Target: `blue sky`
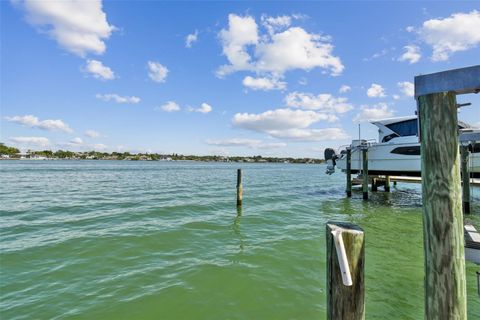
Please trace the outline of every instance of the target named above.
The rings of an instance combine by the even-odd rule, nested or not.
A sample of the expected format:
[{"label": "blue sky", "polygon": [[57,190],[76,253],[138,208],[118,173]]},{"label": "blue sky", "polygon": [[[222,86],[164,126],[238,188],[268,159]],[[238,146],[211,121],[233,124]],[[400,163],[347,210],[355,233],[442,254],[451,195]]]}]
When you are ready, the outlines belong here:
[{"label": "blue sky", "polygon": [[[414,114],[415,106],[411,87],[415,75],[479,64],[480,18],[478,2],[232,2],[80,1],[63,2],[1,1],[0,5],[1,47],[0,67],[1,141],[25,149],[54,149],[158,152],[162,153],[320,157],[324,148],[345,145],[358,136],[358,123],[362,123],[362,138],[377,138],[376,128],[367,120]],[[472,102],[473,106],[462,108],[458,118],[480,126],[479,96],[458,96],[459,102]]]}]

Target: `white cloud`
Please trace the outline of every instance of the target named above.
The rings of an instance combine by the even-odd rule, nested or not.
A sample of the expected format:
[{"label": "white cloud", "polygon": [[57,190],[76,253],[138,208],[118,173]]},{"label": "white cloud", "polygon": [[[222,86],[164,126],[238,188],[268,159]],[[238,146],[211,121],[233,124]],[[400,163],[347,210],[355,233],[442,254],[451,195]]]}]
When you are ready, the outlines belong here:
[{"label": "white cloud", "polygon": [[292,27],[285,31],[272,35],[271,41],[258,43],[255,52],[258,58],[256,64],[256,69],[261,72],[270,72],[276,74],[282,74],[288,70],[297,69],[310,70],[317,67],[327,70],[333,75],[338,75],[342,73],[344,67],[339,58],[332,55],[333,47],[329,38],[316,34],[310,34],[300,27]]},{"label": "white cloud", "polygon": [[102,137],[102,135],[96,131],[92,130],[87,130],[85,133],[86,136],[92,138],[98,138]]},{"label": "white cloud", "polygon": [[185,47],[190,48],[192,47],[192,44],[198,40],[198,30],[195,30],[195,32],[191,34],[188,34],[186,38],[185,39]]},{"label": "white cloud", "polygon": [[106,47],[104,40],[109,38],[115,27],[109,24],[105,13],[102,9],[102,3],[100,0],[86,1],[82,0],[60,1],[15,0],[13,0],[13,4],[20,4],[22,8],[26,11],[26,18],[28,22],[35,26],[39,27],[40,31],[45,33],[55,40],[64,49],[77,55],[83,57],[88,53],[101,54],[105,53]]},{"label": "white cloud", "polygon": [[[223,76],[238,71],[252,71],[258,73],[265,73],[281,77],[286,71],[296,69],[310,70],[317,67],[328,71],[333,75],[340,75],[344,68],[340,59],[332,54],[333,48],[329,37],[309,33],[299,27],[291,27],[281,32],[274,33],[280,27],[286,28],[289,20],[282,17],[272,18],[264,18],[263,22],[267,24],[271,33],[259,36],[258,27],[253,17],[248,16],[242,17],[230,13],[228,29],[222,29],[219,35],[222,42],[223,52],[230,64],[221,66],[217,71],[217,76]],[[253,60],[249,50],[253,52]]]},{"label": "white cloud", "polygon": [[406,81],[404,82],[398,82],[397,85],[402,93],[406,96],[411,97],[415,96],[414,95],[414,84],[411,82]]},{"label": "white cloud", "polygon": [[259,114],[239,113],[235,114],[232,121],[235,126],[259,132],[266,132],[299,128],[305,128],[316,122],[323,120],[330,120],[330,115],[311,111],[284,109],[276,109],[274,110],[270,110]]},{"label": "white cloud", "polygon": [[286,82],[281,81],[277,78],[273,78],[263,77],[254,78],[250,76],[246,76],[243,80],[243,85],[248,88],[254,90],[261,90],[265,91],[274,90],[284,90],[286,87]]},{"label": "white cloud", "polygon": [[210,105],[206,103],[202,103],[200,107],[198,108],[189,107],[187,110],[190,112],[197,112],[206,114],[207,113],[211,112],[213,109]]},{"label": "white cloud", "polygon": [[87,63],[85,67],[85,71],[93,75],[93,77],[98,79],[105,80],[111,80],[115,79],[115,75],[111,68],[108,67],[104,65],[101,61],[95,60],[87,60]]},{"label": "white cloud", "polygon": [[134,96],[121,96],[117,94],[96,94],[96,98],[107,102],[112,101],[122,104],[136,104],[140,102],[142,100],[138,97]]},{"label": "white cloud", "polygon": [[22,145],[29,147],[47,147],[51,144],[50,143],[49,139],[45,137],[12,137],[8,139],[14,143]]},{"label": "white cloud", "polygon": [[270,131],[269,134],[274,137],[279,138],[296,140],[301,141],[316,141],[337,140],[348,139],[349,135],[341,128],[332,128],[314,129],[310,129],[298,129],[278,130]]},{"label": "white cloud", "polygon": [[206,140],[206,144],[224,147],[246,147],[254,149],[272,149],[284,147],[286,146],[286,143],[281,142],[265,143],[260,140],[250,139],[232,138],[234,139],[220,140]]},{"label": "white cloud", "polygon": [[395,100],[399,100],[400,98],[400,96],[396,94],[392,95],[392,98]]},{"label": "white cloud", "polygon": [[412,33],[411,32],[415,31],[415,28],[412,26],[408,26],[405,28],[406,32]]},{"label": "white cloud", "polygon": [[369,89],[367,91],[367,96],[370,97],[385,97],[385,90],[381,85],[373,83]]},{"label": "white cloud", "polygon": [[147,66],[148,64],[148,71],[149,69],[148,75],[150,79],[156,82],[161,83],[165,82],[169,71],[167,67],[164,66],[158,62],[152,61],[148,61]]},{"label": "white cloud", "polygon": [[202,103],[200,108],[199,108],[194,111],[198,112],[203,113],[208,113],[212,111],[212,107],[208,104],[206,103]]},{"label": "white cloud", "polygon": [[468,13],[455,13],[448,17],[443,19],[431,19],[424,22],[419,32],[420,36],[424,42],[432,47],[433,51],[431,59],[434,61],[443,61],[448,60],[453,53],[460,51],[464,51],[475,47],[480,44],[480,11],[474,10]]},{"label": "white cloud", "polygon": [[347,85],[342,85],[339,90],[340,93],[345,93],[350,91],[351,89],[351,87]]},{"label": "white cloud", "polygon": [[290,26],[291,25],[292,17],[286,15],[274,17],[270,16],[262,15],[261,18],[262,25],[265,27],[270,35],[274,34],[275,32],[286,28]]},{"label": "white cloud", "polygon": [[167,102],[161,106],[160,105],[160,109],[166,112],[173,112],[180,111],[181,109],[179,105],[175,102],[173,101],[169,101]]},{"label": "white cloud", "polygon": [[246,46],[257,44],[258,40],[258,28],[254,18],[247,16],[243,17],[233,14],[229,14],[228,18],[229,22],[229,26],[228,29],[222,29],[219,34],[223,48],[223,53],[229,61],[230,65],[221,66],[217,73],[218,76],[223,76],[230,73],[241,70],[251,70],[252,68],[250,64],[251,57],[246,50]]},{"label": "white cloud", "polygon": [[390,109],[389,108],[387,104],[383,103],[379,103],[371,107],[366,106],[362,106],[361,111],[361,112],[354,117],[353,121],[356,122],[360,122],[376,120],[392,117],[394,115],[394,111]]},{"label": "white cloud", "polygon": [[408,64],[413,64],[419,61],[421,57],[420,49],[418,46],[414,45],[406,45],[408,46],[404,46],[405,51],[398,59],[398,61],[407,61],[410,63]]},{"label": "white cloud", "polygon": [[329,94],[320,94],[316,96],[310,93],[294,92],[288,94],[285,98],[286,105],[292,107],[302,108],[312,110],[320,110],[324,112],[335,113],[343,113],[353,109],[352,105],[348,103],[348,99],[341,97],[337,98]]},{"label": "white cloud", "polygon": [[37,128],[45,130],[54,131],[61,131],[70,133],[74,131],[65,123],[59,119],[55,120],[49,119],[45,120],[41,120],[37,117],[32,115],[26,115],[22,116],[5,117],[6,121],[12,122],[33,128]]},{"label": "white cloud", "polygon": [[69,144],[73,146],[76,146],[83,145],[84,142],[83,141],[80,137],[76,137],[71,140],[70,140]]}]

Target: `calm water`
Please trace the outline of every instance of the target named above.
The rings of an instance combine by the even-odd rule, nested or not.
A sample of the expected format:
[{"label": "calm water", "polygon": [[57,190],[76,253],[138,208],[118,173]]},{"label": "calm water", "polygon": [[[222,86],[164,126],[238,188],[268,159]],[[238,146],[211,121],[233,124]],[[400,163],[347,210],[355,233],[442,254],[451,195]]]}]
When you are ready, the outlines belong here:
[{"label": "calm water", "polygon": [[[352,199],[344,198],[344,174],[338,173],[328,177],[321,165],[251,164],[226,164],[106,161],[2,161],[1,165],[0,288],[0,319],[262,319],[324,319],[326,313],[325,270],[325,223],[330,219],[354,222],[364,228],[366,235],[366,315],[368,319],[423,319],[423,261],[420,186],[400,183],[390,194],[377,192],[368,203],[361,200],[361,193],[355,192]],[[467,262],[469,319],[480,319],[480,299],[476,292],[475,265]],[[235,205],[236,167],[244,168],[244,205],[242,215],[237,217]],[[480,190],[476,189],[473,211],[480,212]],[[480,227],[480,214],[469,218]]]}]

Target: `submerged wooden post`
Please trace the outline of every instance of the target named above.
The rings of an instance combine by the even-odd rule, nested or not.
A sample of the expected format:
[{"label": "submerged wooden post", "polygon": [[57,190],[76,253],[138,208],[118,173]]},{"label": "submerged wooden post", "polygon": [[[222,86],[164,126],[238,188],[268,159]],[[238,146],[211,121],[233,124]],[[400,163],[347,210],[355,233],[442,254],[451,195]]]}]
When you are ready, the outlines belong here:
[{"label": "submerged wooden post", "polygon": [[461,198],[456,99],[454,92],[442,92],[422,95],[418,96],[421,140],[421,160],[423,215],[424,243],[425,285],[425,319],[467,319],[466,304],[466,289],[463,220]]},{"label": "submerged wooden post", "polygon": [[237,191],[237,207],[241,207],[242,205],[243,195],[242,176],[242,171],[243,170],[239,169],[237,171],[237,187],[236,185]]},{"label": "submerged wooden post", "polygon": [[387,175],[385,178],[384,189],[385,192],[390,192],[390,176]]},{"label": "submerged wooden post", "polygon": [[351,197],[352,195],[352,188],[351,169],[351,148],[347,148],[346,161],[346,180],[347,178],[346,191],[347,197]]},{"label": "submerged wooden post", "polygon": [[[365,256],[364,233],[360,227],[349,223],[329,221],[326,225],[327,255],[327,320],[357,320],[364,319],[364,276]],[[349,274],[342,273],[346,268]]]},{"label": "submerged wooden post", "polygon": [[368,200],[368,152],[367,147],[363,147],[365,148],[362,148],[363,171],[363,194],[363,198],[364,200]]},{"label": "submerged wooden post", "polygon": [[470,183],[469,160],[469,154],[468,145],[463,145],[460,147],[461,153],[461,159],[462,181],[462,193],[463,211],[466,215],[470,213]]}]

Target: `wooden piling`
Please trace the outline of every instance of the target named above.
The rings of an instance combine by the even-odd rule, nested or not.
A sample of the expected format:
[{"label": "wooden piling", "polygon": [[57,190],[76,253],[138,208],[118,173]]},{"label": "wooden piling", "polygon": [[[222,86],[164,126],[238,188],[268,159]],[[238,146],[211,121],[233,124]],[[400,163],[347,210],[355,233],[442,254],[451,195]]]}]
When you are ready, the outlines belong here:
[{"label": "wooden piling", "polygon": [[363,200],[368,200],[368,152],[367,147],[364,147],[362,150],[363,171],[362,173],[363,177]]},{"label": "wooden piling", "polygon": [[457,111],[455,93],[451,92],[443,92],[418,96],[421,143],[421,158],[424,246],[424,254],[425,276],[424,280],[425,296],[425,319],[466,319],[466,288],[462,205],[461,200],[458,142]]},{"label": "wooden piling", "polygon": [[378,191],[378,182],[376,178],[372,178],[371,187],[372,192],[374,192]]},{"label": "wooden piling", "polygon": [[469,154],[468,145],[461,145],[460,149],[461,153],[461,161],[462,183],[462,191],[463,213],[465,214],[470,214],[470,183],[469,160]]},{"label": "wooden piling", "polygon": [[384,185],[384,191],[386,192],[390,192],[390,176],[387,175],[385,178]]},{"label": "wooden piling", "polygon": [[[327,320],[336,320],[340,319],[347,320],[357,320],[364,319],[365,308],[364,307],[364,276],[365,256],[364,233],[362,229],[355,225],[349,223],[339,222],[328,222],[326,226],[327,254]],[[345,251],[344,252],[348,261],[348,267],[351,281],[348,286],[344,284],[344,277],[342,277],[341,265],[338,256],[336,247],[334,233],[341,232],[340,236],[343,241]]]},{"label": "wooden piling", "polygon": [[237,191],[237,207],[241,207],[242,206],[243,196],[242,176],[242,171],[243,170],[239,169],[237,171],[237,187],[236,185]]},{"label": "wooden piling", "polygon": [[346,153],[347,151],[346,158],[346,177],[347,181],[346,182],[346,191],[347,197],[351,197],[352,195],[352,188],[351,169],[351,148],[347,148]]}]

